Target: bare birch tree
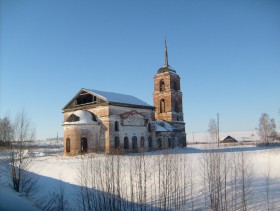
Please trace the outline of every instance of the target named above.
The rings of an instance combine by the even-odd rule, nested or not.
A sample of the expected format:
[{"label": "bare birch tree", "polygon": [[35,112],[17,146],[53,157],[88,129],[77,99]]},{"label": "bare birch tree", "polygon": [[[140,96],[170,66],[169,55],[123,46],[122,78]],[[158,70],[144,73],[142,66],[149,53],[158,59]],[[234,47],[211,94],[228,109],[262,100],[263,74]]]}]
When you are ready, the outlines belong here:
[{"label": "bare birch tree", "polygon": [[13,142],[10,146],[9,157],[8,156],[9,162],[7,170],[10,176],[13,187],[14,190],[18,192],[25,192],[27,196],[35,187],[36,181],[32,177],[29,171],[32,165],[32,156],[28,152],[28,150],[25,145],[26,141],[30,141],[34,139],[35,135],[35,129],[31,127],[30,121],[25,111],[23,110],[17,114],[13,126]]},{"label": "bare birch tree", "polygon": [[268,114],[264,113],[263,113],[260,118],[259,121],[259,125],[257,129],[263,143],[267,144],[271,141],[273,141],[276,137],[277,133],[276,132],[276,126],[275,121],[272,117],[271,119]]},{"label": "bare birch tree", "polygon": [[210,119],[209,122],[208,128],[208,132],[213,142],[214,141],[218,141],[218,127],[217,123],[215,119]]}]

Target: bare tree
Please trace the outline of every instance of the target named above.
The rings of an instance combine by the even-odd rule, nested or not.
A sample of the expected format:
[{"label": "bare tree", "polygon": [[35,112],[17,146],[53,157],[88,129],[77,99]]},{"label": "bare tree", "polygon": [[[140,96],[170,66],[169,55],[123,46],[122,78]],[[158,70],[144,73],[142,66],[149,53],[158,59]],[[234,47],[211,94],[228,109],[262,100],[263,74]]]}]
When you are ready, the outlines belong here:
[{"label": "bare tree", "polygon": [[24,192],[28,195],[35,186],[36,182],[32,177],[28,170],[32,167],[32,156],[28,152],[28,150],[25,145],[25,141],[30,141],[34,139],[35,131],[31,126],[26,112],[23,110],[17,114],[13,126],[13,142],[10,146],[10,151],[8,157],[9,162],[7,169],[11,179],[14,190],[18,192]]},{"label": "bare tree", "polygon": [[215,119],[210,119],[209,122],[208,129],[208,133],[209,133],[212,140],[214,141],[218,141],[218,127],[217,123]]},{"label": "bare tree", "polygon": [[276,132],[276,126],[275,121],[274,119],[269,117],[269,115],[265,113],[263,113],[260,118],[259,121],[259,125],[257,129],[263,143],[264,142],[266,144],[270,142],[268,141],[273,141],[275,138],[277,133]]},{"label": "bare tree", "polygon": [[9,117],[7,116],[6,116],[1,119],[0,117],[0,146],[4,146],[5,147],[10,146],[13,136],[13,128],[12,123]]}]

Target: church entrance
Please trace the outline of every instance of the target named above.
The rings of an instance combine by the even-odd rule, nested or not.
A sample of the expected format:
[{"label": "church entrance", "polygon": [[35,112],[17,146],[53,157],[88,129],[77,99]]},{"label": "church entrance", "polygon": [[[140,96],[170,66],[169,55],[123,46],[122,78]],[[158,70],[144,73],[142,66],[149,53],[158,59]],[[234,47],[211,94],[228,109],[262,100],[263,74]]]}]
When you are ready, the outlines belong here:
[{"label": "church entrance", "polygon": [[87,139],[86,138],[82,138],[81,141],[81,153],[86,153],[87,151],[87,146],[88,148],[87,143]]}]

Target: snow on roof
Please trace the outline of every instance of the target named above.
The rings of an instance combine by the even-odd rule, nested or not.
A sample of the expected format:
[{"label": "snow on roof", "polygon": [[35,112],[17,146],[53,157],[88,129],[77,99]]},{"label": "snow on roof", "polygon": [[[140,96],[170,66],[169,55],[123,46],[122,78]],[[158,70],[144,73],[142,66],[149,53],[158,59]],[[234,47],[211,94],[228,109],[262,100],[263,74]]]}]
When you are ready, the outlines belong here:
[{"label": "snow on roof", "polygon": [[83,110],[78,110],[71,114],[71,115],[73,114],[78,117],[79,117],[79,120],[77,121],[67,121],[67,120],[63,123],[66,124],[97,124],[95,123],[97,122],[93,121],[92,116],[93,114],[87,111]]},{"label": "snow on roof", "polygon": [[173,131],[179,131],[179,129],[173,126],[167,122],[165,121],[159,120],[161,121],[157,121],[155,125],[156,126],[155,128],[156,132],[160,132]]},{"label": "snow on roof", "polygon": [[135,97],[134,96],[117,93],[103,91],[88,89],[82,89],[85,91],[90,92],[90,93],[98,96],[109,102],[121,103],[135,105],[146,106],[150,106],[150,107],[152,106],[143,101]]}]

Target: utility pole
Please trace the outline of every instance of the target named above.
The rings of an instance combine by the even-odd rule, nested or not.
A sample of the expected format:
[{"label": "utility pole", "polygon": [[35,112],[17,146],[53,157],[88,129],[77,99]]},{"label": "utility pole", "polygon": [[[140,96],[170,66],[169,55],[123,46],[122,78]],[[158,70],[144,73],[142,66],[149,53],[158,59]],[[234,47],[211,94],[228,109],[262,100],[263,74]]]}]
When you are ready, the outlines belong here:
[{"label": "utility pole", "polygon": [[217,113],[217,134],[218,148],[219,146],[219,113]]}]

